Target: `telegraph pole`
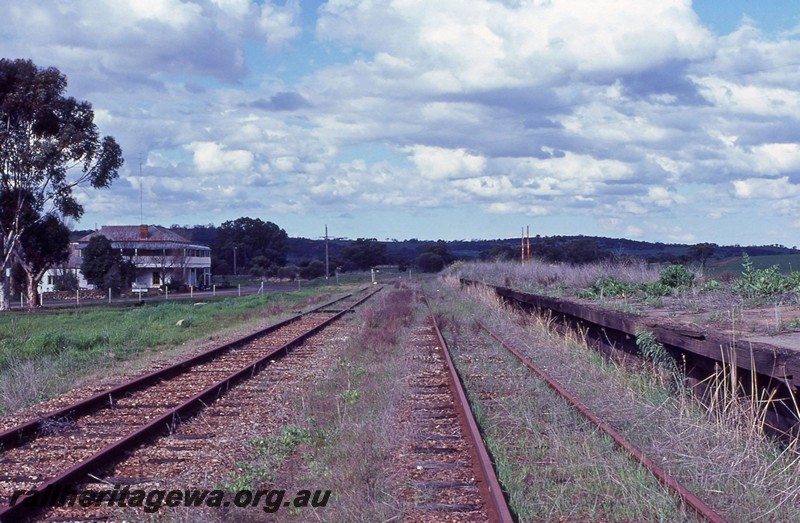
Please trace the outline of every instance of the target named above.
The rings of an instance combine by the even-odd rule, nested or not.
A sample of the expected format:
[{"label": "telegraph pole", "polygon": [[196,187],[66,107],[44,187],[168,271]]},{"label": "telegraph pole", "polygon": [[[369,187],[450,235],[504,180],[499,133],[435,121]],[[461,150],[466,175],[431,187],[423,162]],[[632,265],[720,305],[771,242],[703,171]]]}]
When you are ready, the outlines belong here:
[{"label": "telegraph pole", "polygon": [[328,229],[326,224],[325,226],[325,274],[326,280],[329,279],[329,261],[328,240]]}]

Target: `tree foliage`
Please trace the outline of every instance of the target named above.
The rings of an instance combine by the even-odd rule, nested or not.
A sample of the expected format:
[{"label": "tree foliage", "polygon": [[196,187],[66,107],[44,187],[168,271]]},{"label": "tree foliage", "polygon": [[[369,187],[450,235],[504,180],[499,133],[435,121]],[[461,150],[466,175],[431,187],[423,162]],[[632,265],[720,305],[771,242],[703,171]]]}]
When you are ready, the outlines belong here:
[{"label": "tree foliage", "polygon": [[534,254],[548,262],[564,262],[577,265],[595,262],[609,257],[609,253],[601,248],[594,239],[588,238],[574,238],[550,237],[539,240],[534,250]]},{"label": "tree foliage", "polygon": [[716,251],[717,245],[713,243],[700,243],[689,247],[687,254],[690,259],[699,261],[702,269],[705,269],[707,260],[713,257]]},{"label": "tree foliage", "polygon": [[52,267],[67,261],[70,254],[69,247],[70,229],[55,216],[49,214],[43,219],[37,221],[26,229],[20,239],[17,251],[17,259],[26,276],[29,308],[40,307],[38,285],[45,272]]},{"label": "tree foliage", "polygon": [[[94,188],[108,187],[117,176],[123,161],[121,149],[112,137],[101,137],[94,122],[94,114],[90,103],[65,96],[67,80],[56,68],[39,68],[29,60],[0,59],[0,191],[17,195],[13,206],[3,211],[12,217],[1,224],[0,269],[4,275],[11,262],[25,229],[39,220],[28,223],[22,219],[26,213],[33,211],[43,220],[54,213],[77,220],[83,215],[83,209],[71,190],[80,185],[88,185]],[[4,277],[0,283],[0,309],[7,309],[7,285]]]},{"label": "tree foliage", "polygon": [[1,190],[0,195],[0,225],[6,230],[15,225],[23,230],[12,253],[14,264],[12,270],[15,280],[15,290],[18,286],[27,293],[29,308],[39,307],[38,284],[45,272],[51,267],[67,260],[69,256],[69,230],[56,216],[49,214],[42,217],[32,207],[30,195],[24,190]]},{"label": "tree foliage", "polygon": [[497,245],[483,251],[479,255],[479,259],[482,261],[492,262],[509,261],[519,260],[521,256],[519,247],[515,248],[508,246]]},{"label": "tree foliage", "polygon": [[121,288],[129,286],[135,280],[135,266],[130,262],[123,259],[119,250],[113,248],[111,241],[103,235],[92,237],[82,252],[82,260],[81,271],[88,282],[102,289],[110,288],[117,293]]},{"label": "tree foliage", "polygon": [[424,252],[418,256],[415,261],[416,266],[422,271],[432,273],[441,271],[445,267],[446,263],[442,256],[433,252]]},{"label": "tree foliage", "polygon": [[420,254],[415,258],[415,264],[422,272],[439,272],[446,266],[454,261],[454,258],[450,251],[448,244],[442,240],[435,242],[428,242],[418,245],[418,250]]},{"label": "tree foliage", "polygon": [[420,254],[429,253],[435,254],[441,258],[445,265],[452,263],[455,258],[451,253],[447,241],[439,240],[436,242],[428,242],[418,245],[418,251]]},{"label": "tree foliage", "polygon": [[288,236],[284,230],[274,223],[246,217],[242,217],[235,220],[223,222],[216,232],[216,236],[211,249],[216,255],[216,260],[225,262],[229,268],[234,268],[234,248],[235,250],[237,273],[255,272],[262,275],[286,263],[287,242]]},{"label": "tree foliage", "polygon": [[386,258],[385,253],[385,245],[379,242],[374,238],[359,238],[353,242],[342,250],[340,254],[340,260],[345,271],[356,270],[366,270],[381,264],[385,263]]}]

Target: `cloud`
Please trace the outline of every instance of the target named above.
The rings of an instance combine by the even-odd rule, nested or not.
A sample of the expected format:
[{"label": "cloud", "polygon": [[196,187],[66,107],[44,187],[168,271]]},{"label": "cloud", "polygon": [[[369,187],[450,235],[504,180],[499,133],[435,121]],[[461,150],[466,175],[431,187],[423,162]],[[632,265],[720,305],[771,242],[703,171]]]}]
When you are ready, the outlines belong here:
[{"label": "cloud", "polygon": [[405,149],[410,155],[421,176],[432,179],[449,179],[460,177],[473,176],[482,172],[486,164],[485,158],[471,154],[463,149],[450,149],[421,145],[415,145]]},{"label": "cloud", "polygon": [[300,94],[295,92],[279,92],[272,96],[267,100],[261,99],[254,101],[249,104],[252,107],[269,111],[292,111],[310,106],[309,102]]},{"label": "cloud", "polygon": [[770,143],[755,147],[753,152],[755,159],[756,167],[759,172],[766,174],[774,174],[800,171],[800,144],[794,143]]},{"label": "cloud", "polygon": [[[515,1],[328,0],[314,10],[315,3],[239,0],[146,0],[50,2],[32,0],[23,4],[6,1],[0,37],[6,56],[31,56],[38,65],[57,65],[70,79],[70,94],[92,101],[102,133],[116,136],[127,156],[123,178],[137,179],[139,153],[147,158],[143,174],[165,202],[190,198],[201,222],[235,217],[221,199],[230,198],[253,212],[308,213],[315,209],[354,219],[372,210],[406,216],[419,209],[463,207],[494,214],[537,216],[575,227],[575,234],[605,228],[613,214],[621,217],[610,229],[617,234],[679,238],[712,215],[719,227],[729,226],[742,202],[760,199],[785,206],[780,211],[764,211],[770,220],[790,211],[800,177],[800,97],[795,66],[800,49],[796,35],[765,36],[748,21],[731,34],[719,38],[701,24],[688,0],[589,0]],[[114,210],[98,199],[97,213]],[[127,195],[121,183],[107,194]]]},{"label": "cloud", "polygon": [[655,187],[650,187],[647,192],[646,202],[647,201],[660,207],[671,207],[678,204],[682,204],[688,201],[685,197],[669,190],[666,188],[657,186]]},{"label": "cloud", "polygon": [[187,74],[213,77],[223,82],[242,78],[247,72],[241,38],[258,37],[273,45],[284,45],[299,35],[299,3],[291,1],[279,6],[270,1],[260,2],[237,0],[79,0],[56,4],[43,0],[31,0],[4,9],[3,37],[7,41],[21,41],[29,51],[20,55],[49,56],[61,69],[90,70],[102,76],[127,74],[144,82],[150,75],[176,75]]},{"label": "cloud", "polygon": [[751,178],[740,180],[736,180],[732,182],[735,196],[742,199],[753,199],[780,200],[794,198],[800,193],[800,185],[791,183],[787,175],[778,179],[756,178]]},{"label": "cloud", "polygon": [[247,172],[251,167],[254,160],[254,156],[252,152],[245,150],[241,150],[227,151],[222,145],[212,142],[193,142],[187,145],[187,148],[193,152],[193,159],[194,165],[198,172],[203,173],[240,172]]}]

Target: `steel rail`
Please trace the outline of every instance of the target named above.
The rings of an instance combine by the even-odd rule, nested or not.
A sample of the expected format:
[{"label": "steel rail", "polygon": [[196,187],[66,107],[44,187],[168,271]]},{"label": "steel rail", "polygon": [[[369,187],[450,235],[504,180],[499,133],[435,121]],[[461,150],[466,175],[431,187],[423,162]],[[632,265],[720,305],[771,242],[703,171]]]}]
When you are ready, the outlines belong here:
[{"label": "steel rail", "polygon": [[448,378],[461,424],[468,439],[471,443],[485,481],[478,484],[480,490],[484,493],[484,497],[487,502],[487,515],[490,522],[514,522],[515,518],[512,515],[497,477],[492,460],[484,443],[477,423],[473,415],[459,375],[452,360],[446,343],[428,303],[427,298],[422,298],[430,310],[430,317],[439,345],[440,350],[445,360],[448,370]]},{"label": "steel rail", "polygon": [[611,426],[601,420],[584,404],[574,395],[567,390],[554,378],[548,373],[535,365],[517,350],[503,340],[476,317],[475,322],[504,348],[514,355],[518,360],[544,381],[554,391],[570,403],[579,412],[609,436],[617,446],[628,452],[663,484],[674,492],[700,516],[707,521],[714,523],[725,523],[727,520],[719,514],[683,485],[659,466]]},{"label": "steel rail", "polygon": [[160,435],[173,431],[176,425],[201,410],[238,383],[255,375],[271,359],[279,358],[288,354],[290,350],[343,316],[381,290],[382,286],[378,288],[336,314],[309,330],[252,362],[243,368],[197,394],[180,405],[169,410],[151,421],[68,469],[57,476],[49,479],[34,489],[36,493],[22,496],[17,499],[14,505],[0,509],[0,523],[9,523],[29,519],[44,507],[37,506],[32,498],[49,499],[65,485],[72,485],[85,481],[87,475],[101,470],[118,461],[135,447]]},{"label": "steel rail", "polygon": [[348,294],[267,327],[254,333],[248,334],[199,354],[139,377],[128,382],[98,393],[88,398],[54,411],[45,414],[29,421],[8,429],[0,434],[0,451],[18,447],[37,437],[44,423],[50,420],[69,419],[113,406],[115,398],[119,398],[131,392],[141,390],[160,381],[170,379],[200,364],[205,363],[234,348],[245,344],[258,337],[266,335],[301,319],[306,315],[316,312],[353,296],[353,294]]}]

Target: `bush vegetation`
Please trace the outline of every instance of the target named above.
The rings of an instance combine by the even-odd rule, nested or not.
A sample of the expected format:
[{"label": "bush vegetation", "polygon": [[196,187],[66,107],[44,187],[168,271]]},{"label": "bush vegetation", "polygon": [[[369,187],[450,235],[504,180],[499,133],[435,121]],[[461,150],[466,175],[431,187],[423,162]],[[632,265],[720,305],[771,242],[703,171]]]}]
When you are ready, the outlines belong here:
[{"label": "bush vegetation", "polygon": [[644,298],[653,298],[671,295],[677,289],[692,287],[695,282],[695,275],[686,267],[682,265],[671,265],[661,270],[657,281],[647,281],[636,283],[628,283],[619,280],[613,276],[604,276],[598,279],[586,290],[578,291],[576,296],[589,299],[598,299],[639,295]]},{"label": "bush vegetation", "polygon": [[763,269],[756,269],[750,258],[745,252],[742,263],[743,268],[741,276],[736,280],[733,286],[734,292],[747,299],[762,298],[783,294],[800,292],[800,272],[793,272],[788,275],[781,273],[780,268],[776,265]]}]

